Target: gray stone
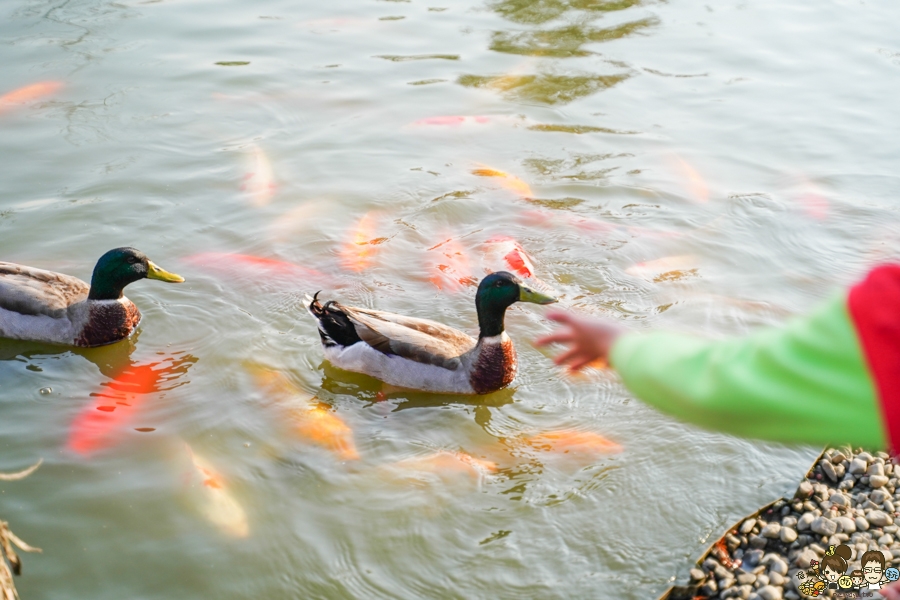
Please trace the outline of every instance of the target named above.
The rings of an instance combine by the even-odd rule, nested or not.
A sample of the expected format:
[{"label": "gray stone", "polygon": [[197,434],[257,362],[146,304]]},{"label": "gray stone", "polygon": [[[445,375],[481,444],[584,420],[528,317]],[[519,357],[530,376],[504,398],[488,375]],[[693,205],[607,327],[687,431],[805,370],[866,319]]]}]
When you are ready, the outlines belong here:
[{"label": "gray stone", "polygon": [[823,461],[820,463],[823,474],[827,477],[832,481],[837,482],[838,478],[834,465],[829,461]]},{"label": "gray stone", "polygon": [[802,551],[794,562],[794,564],[802,569],[808,569],[811,563],[811,561],[819,559],[820,555],[810,548],[808,547]]},{"label": "gray stone", "polygon": [[867,519],[861,516],[857,516],[854,521],[858,530],[865,531],[869,529],[870,525]]},{"label": "gray stone", "polygon": [[885,534],[879,537],[877,541],[880,546],[889,546],[894,543],[894,537],[890,534]]},{"label": "gray stone", "polygon": [[884,501],[889,499],[891,495],[882,489],[876,489],[869,493],[869,499],[876,504],[883,504]]},{"label": "gray stone", "polygon": [[829,497],[829,501],[832,505],[843,506],[850,506],[850,501],[844,494],[840,493],[834,493]]},{"label": "gray stone", "polygon": [[730,552],[734,552],[740,545],[741,543],[740,539],[733,535],[729,533],[725,535],[725,541],[728,548]]},{"label": "gray stone", "polygon": [[813,492],[813,488],[812,483],[805,479],[798,487],[795,493],[795,497],[801,499],[807,499]]},{"label": "gray stone", "polygon": [[788,570],[788,566],[784,559],[779,556],[775,555],[770,555],[767,561],[770,573],[777,573],[783,576],[787,574]]},{"label": "gray stone", "polygon": [[837,532],[837,524],[829,518],[822,516],[824,517],[817,517],[810,526],[810,529],[816,533],[825,536],[831,536]]},{"label": "gray stone", "polygon": [[844,516],[838,516],[833,519],[839,526],[839,530],[844,533],[852,534],[852,533],[856,532],[857,528],[854,520],[848,517]]},{"label": "gray stone", "polygon": [[737,575],[736,580],[739,585],[753,584],[756,580],[756,576],[752,573],[743,573]]},{"label": "gray stone", "polygon": [[752,569],[759,565],[764,554],[763,550],[759,549],[753,549],[745,552],[743,559],[743,563],[746,568]]},{"label": "gray stone", "polygon": [[784,544],[789,544],[797,540],[798,535],[797,532],[793,528],[787,527],[783,527],[780,531],[780,539]]},{"label": "gray stone", "polygon": [[839,533],[830,537],[828,541],[829,545],[837,546],[849,540],[849,536],[846,534]]},{"label": "gray stone", "polygon": [[745,520],[741,526],[739,531],[743,534],[749,534],[757,522],[755,518],[751,518]]},{"label": "gray stone", "polygon": [[848,491],[855,486],[855,481],[851,476],[850,478],[846,478],[839,483],[838,489],[844,491]]},{"label": "gray stone", "polygon": [[758,594],[762,600],[782,600],[782,588],[770,585],[767,585],[759,589]]},{"label": "gray stone", "polygon": [[832,505],[830,501],[826,500],[823,500],[818,503],[820,508],[824,512],[826,512],[832,508]]},{"label": "gray stone", "polygon": [[785,592],[784,596],[784,600],[801,600],[801,596],[796,592],[795,593],[793,590],[789,590]]},{"label": "gray stone", "polygon": [[825,553],[825,549],[817,543],[809,544],[809,548],[816,552],[819,557],[823,557]]},{"label": "gray stone", "polygon": [[[735,583],[735,579],[732,577],[728,577],[730,578],[721,579],[717,581],[717,586],[719,590],[727,590],[733,587]],[[722,595],[726,598],[727,596]]]},{"label": "gray stone", "polygon": [[711,579],[703,584],[700,589],[700,595],[708,597],[718,592],[718,588],[716,580]]},{"label": "gray stone", "polygon": [[787,516],[782,519],[781,524],[784,527],[796,527],[797,522],[797,518],[793,516]]},{"label": "gray stone", "polygon": [[723,579],[727,578],[732,574],[723,566],[718,563],[714,570],[714,574],[717,579]]},{"label": "gray stone", "polygon": [[771,539],[775,539],[779,538],[780,533],[781,529],[781,525],[777,523],[770,523],[765,526],[761,532],[761,536]]},{"label": "gray stone", "polygon": [[877,527],[881,527],[893,524],[893,520],[890,516],[883,512],[879,510],[874,510],[867,514],[867,519],[870,524]]},{"label": "gray stone", "polygon": [[803,504],[803,510],[806,512],[815,512],[817,511],[817,507],[814,503],[809,500],[805,500]]},{"label": "gray stone", "polygon": [[769,576],[763,574],[758,575],[755,584],[754,582],[754,587],[758,588],[763,587],[769,585],[770,581]]},{"label": "gray stone", "polygon": [[880,488],[884,486],[889,482],[889,477],[882,475],[873,475],[869,477],[869,483],[872,488]]},{"label": "gray stone", "polygon": [[737,597],[741,598],[744,600],[749,600],[750,595],[753,591],[752,585],[746,584],[748,585],[743,585],[737,588],[739,590],[739,594]]},{"label": "gray stone", "polygon": [[877,462],[872,462],[868,467],[866,472],[869,477],[876,476],[884,476],[884,464]]},{"label": "gray stone", "polygon": [[797,526],[798,531],[804,531],[810,528],[811,524],[813,523],[816,518],[816,515],[810,512],[807,512],[802,515],[798,521]]},{"label": "gray stone", "polygon": [[848,472],[852,474],[862,474],[866,472],[868,466],[867,461],[861,459],[858,457],[850,461]]},{"label": "gray stone", "polygon": [[690,571],[690,575],[692,580],[701,581],[705,579],[706,575],[702,569],[696,568],[692,568]]},{"label": "gray stone", "polygon": [[895,511],[895,507],[892,501],[890,500],[885,500],[882,506],[883,506],[884,510],[889,513],[894,513]]},{"label": "gray stone", "polygon": [[785,578],[780,574],[776,572],[770,572],[768,576],[769,578],[769,583],[773,585],[779,586],[783,586],[785,582]]},{"label": "gray stone", "polygon": [[749,544],[751,548],[758,549],[762,549],[766,547],[767,543],[767,539],[761,536],[755,535],[750,537]]}]

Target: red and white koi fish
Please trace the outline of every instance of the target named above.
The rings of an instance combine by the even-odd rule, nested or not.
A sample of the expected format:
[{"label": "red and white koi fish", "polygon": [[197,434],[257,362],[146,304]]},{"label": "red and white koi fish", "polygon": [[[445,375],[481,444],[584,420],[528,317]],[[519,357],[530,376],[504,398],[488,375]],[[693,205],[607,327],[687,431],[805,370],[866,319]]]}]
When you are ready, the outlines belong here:
[{"label": "red and white koi fish", "polygon": [[259,207],[266,206],[270,201],[276,190],[276,186],[274,182],[274,173],[269,159],[259,146],[253,144],[248,160],[248,171],[243,178],[244,182],[241,186],[241,190],[247,193],[253,205]]},{"label": "red and white koi fish", "polygon": [[21,105],[43,99],[56,93],[65,85],[61,82],[57,81],[43,81],[19,88],[0,96],[0,113],[17,105]]},{"label": "red and white koi fish", "polygon": [[429,117],[417,120],[409,124],[409,127],[421,128],[430,127],[441,127],[458,128],[466,126],[479,126],[499,124],[505,124],[514,126],[528,122],[523,119],[504,115],[494,115],[490,116],[484,115],[463,116],[459,115],[445,115]]},{"label": "red and white koi fish", "polygon": [[110,381],[102,383],[100,391],[90,394],[94,399],[80,411],[70,427],[67,448],[75,453],[86,456],[117,444],[127,428],[133,425],[144,406],[161,392],[182,385],[176,381],[196,360],[188,355],[181,357],[172,356],[158,362],[140,365],[132,364],[125,367]]},{"label": "red and white koi fish", "polygon": [[316,401],[314,397],[297,387],[284,374],[260,366],[248,365],[248,369],[257,385],[277,400],[281,407],[287,410],[291,425],[291,430],[301,439],[329,450],[342,460],[357,460],[359,456],[350,427],[326,405]]},{"label": "red and white koi fish", "polygon": [[376,211],[370,211],[359,220],[348,232],[347,238],[340,252],[341,261],[345,268],[358,272],[364,270],[372,265],[374,257],[378,250],[377,246],[388,239],[383,237],[376,237],[376,231],[379,215]]},{"label": "red and white koi fish", "polygon": [[496,178],[502,187],[514,192],[521,197],[529,200],[533,195],[531,188],[527,183],[517,177],[501,171],[493,169],[484,165],[479,165],[479,168],[472,171],[473,175]]},{"label": "red and white koi fish", "polygon": [[232,537],[243,538],[248,536],[250,531],[247,515],[244,509],[227,488],[224,478],[217,472],[209,461],[195,452],[189,445],[184,444],[191,458],[193,466],[200,478],[201,510],[206,518],[224,532]]},{"label": "red and white koi fish", "polygon": [[503,236],[499,236],[484,242],[485,252],[485,263],[489,272],[502,271],[510,271],[522,277],[526,283],[540,290],[552,292],[552,288],[536,277],[536,270],[530,257],[515,239]]},{"label": "red and white koi fish", "polygon": [[262,281],[277,280],[284,283],[294,283],[306,286],[311,282],[318,284],[333,284],[333,278],[321,272],[294,264],[282,261],[249,255],[230,253],[206,252],[189,256],[182,260],[200,268],[230,277],[237,277],[245,279]]}]

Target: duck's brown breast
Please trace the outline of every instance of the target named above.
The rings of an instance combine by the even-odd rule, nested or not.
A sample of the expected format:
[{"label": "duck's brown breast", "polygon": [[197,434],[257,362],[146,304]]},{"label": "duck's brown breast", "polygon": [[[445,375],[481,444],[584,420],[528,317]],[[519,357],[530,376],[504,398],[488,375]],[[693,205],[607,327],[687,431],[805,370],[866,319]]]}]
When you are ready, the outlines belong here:
[{"label": "duck's brown breast", "polygon": [[470,377],[470,382],[476,394],[487,394],[506,387],[511,384],[515,377],[517,369],[517,355],[511,340],[507,338],[499,343],[482,343],[477,361]]},{"label": "duck's brown breast", "polygon": [[75,341],[75,345],[83,347],[90,347],[104,345],[119,341],[130,336],[141,320],[141,314],[138,308],[126,297],[119,301],[101,301],[93,302],[89,308],[89,316],[86,324]]}]

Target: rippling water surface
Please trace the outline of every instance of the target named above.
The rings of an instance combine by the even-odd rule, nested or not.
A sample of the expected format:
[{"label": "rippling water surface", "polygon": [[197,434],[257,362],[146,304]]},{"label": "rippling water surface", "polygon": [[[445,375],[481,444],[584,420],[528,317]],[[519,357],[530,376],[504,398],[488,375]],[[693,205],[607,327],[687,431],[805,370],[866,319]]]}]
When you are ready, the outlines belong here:
[{"label": "rippling water surface", "polygon": [[[45,464],[28,480],[0,484],[0,514],[24,540],[45,550],[26,559],[19,593],[31,598],[651,598],[686,571],[709,539],[740,516],[793,488],[818,450],[741,440],[686,426],[634,400],[606,373],[571,379],[528,341],[550,329],[541,306],[515,306],[506,323],[520,353],[520,375],[511,389],[474,400],[386,391],[374,380],[329,368],[301,299],[307,291],[468,328],[475,324],[472,281],[504,264],[491,239],[511,237],[533,258],[536,275],[560,294],[562,305],[617,318],[637,328],[669,327],[722,336],[782,321],[897,251],[900,64],[897,3],[589,0],[207,1],[8,0],[0,5],[0,95],[43,84],[0,102],[0,258],[89,278],[96,259],[109,248],[131,244],[188,281],[179,286],[143,281],[127,289],[145,315],[140,331],[130,342],[88,352],[0,340],[0,471],[18,470],[42,457]],[[528,440],[559,430],[602,435],[625,447],[618,455],[572,456]]]}]

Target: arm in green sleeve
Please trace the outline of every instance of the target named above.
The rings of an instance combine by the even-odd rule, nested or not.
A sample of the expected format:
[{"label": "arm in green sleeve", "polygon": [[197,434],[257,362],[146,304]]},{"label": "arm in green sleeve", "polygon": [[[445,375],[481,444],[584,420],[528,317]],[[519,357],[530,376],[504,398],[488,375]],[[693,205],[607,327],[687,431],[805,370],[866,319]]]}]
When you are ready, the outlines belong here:
[{"label": "arm in green sleeve", "polygon": [[791,321],[784,328],[763,330],[744,338],[720,341],[709,341],[686,335],[665,332],[624,334],[614,345],[609,359],[629,390],[638,398],[681,419],[708,428],[738,435],[779,441],[821,444],[846,442],[858,446],[881,448],[886,446],[878,402],[843,296],[839,296],[819,306],[810,316]]}]

